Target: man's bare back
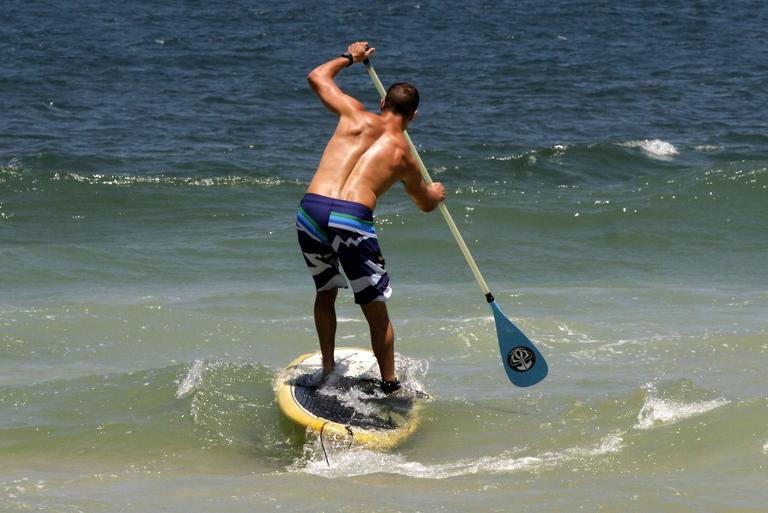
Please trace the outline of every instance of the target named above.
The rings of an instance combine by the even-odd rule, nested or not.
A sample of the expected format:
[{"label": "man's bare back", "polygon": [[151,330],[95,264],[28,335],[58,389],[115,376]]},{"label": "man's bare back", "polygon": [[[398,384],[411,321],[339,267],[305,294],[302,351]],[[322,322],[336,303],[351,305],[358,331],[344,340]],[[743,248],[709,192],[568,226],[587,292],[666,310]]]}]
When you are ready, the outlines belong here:
[{"label": "man's bare back", "polygon": [[[445,197],[444,186],[438,182],[428,186],[422,179],[416,162],[410,151],[403,132],[414,116],[405,117],[389,110],[383,110],[381,116],[367,111],[359,101],[343,93],[332,79],[347,65],[342,57],[318,66],[309,74],[308,79],[313,89],[327,107],[339,115],[339,121],[335,131],[326,147],[317,170],[306,192],[360,203],[374,209],[377,199],[399,180],[404,183],[406,191],[418,207],[425,211],[432,211]],[[350,45],[349,51],[355,63],[366,58],[375,50],[367,48],[367,43],[361,42]]]}]

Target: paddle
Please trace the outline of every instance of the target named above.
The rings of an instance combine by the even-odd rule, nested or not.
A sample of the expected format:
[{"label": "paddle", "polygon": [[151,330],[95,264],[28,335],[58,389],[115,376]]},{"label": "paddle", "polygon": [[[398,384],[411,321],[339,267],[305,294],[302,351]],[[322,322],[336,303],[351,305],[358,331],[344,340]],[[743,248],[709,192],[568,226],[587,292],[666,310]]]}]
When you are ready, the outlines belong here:
[{"label": "paddle", "polygon": [[[544,379],[548,372],[548,366],[543,356],[529,339],[506,317],[497,304],[466,245],[444,202],[441,202],[439,209],[465,258],[474,276],[492,309],[495,320],[498,340],[504,368],[510,381],[516,386],[525,387],[533,385]],[[408,133],[404,132],[405,137],[420,169],[423,178],[427,184],[431,184],[432,180]],[[381,97],[385,98],[386,92],[369,60],[365,60],[364,64],[373,82]]]}]

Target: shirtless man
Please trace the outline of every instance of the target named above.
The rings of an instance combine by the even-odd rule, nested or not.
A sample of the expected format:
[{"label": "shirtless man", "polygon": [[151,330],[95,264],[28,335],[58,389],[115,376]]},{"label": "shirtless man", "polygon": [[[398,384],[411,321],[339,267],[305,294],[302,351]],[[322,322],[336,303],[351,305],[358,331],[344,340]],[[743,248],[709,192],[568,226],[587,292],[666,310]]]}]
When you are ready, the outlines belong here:
[{"label": "shirtless man", "polygon": [[306,262],[314,279],[317,291],[314,307],[314,317],[322,354],[324,378],[333,371],[336,324],[335,301],[339,287],[347,287],[346,281],[339,272],[339,262],[352,286],[356,303],[360,304],[370,328],[372,348],[380,368],[383,392],[389,393],[398,389],[394,360],[394,334],[385,303],[391,295],[390,281],[378,243],[373,220],[373,213],[378,197],[384,194],[394,183],[400,181],[417,207],[426,212],[434,210],[445,197],[445,188],[438,182],[428,185],[424,182],[403,133],[415,116],[419,100],[418,93],[412,85],[404,83],[392,85],[381,103],[381,115],[366,111],[360,102],[340,90],[333,78],[344,68],[368,58],[375,51],[365,42],[355,42],[349,46],[347,52],[319,66],[309,73],[308,80],[312,88],[326,107],[339,116],[338,126],[325,149],[318,167],[297,212],[298,239]]}]

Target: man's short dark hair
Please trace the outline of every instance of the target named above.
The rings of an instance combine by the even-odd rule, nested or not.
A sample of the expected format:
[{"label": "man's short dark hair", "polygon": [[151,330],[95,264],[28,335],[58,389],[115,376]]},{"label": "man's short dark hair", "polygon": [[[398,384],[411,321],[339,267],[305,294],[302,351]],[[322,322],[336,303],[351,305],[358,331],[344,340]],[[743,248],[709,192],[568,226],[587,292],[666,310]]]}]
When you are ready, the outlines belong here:
[{"label": "man's short dark hair", "polygon": [[384,100],[382,111],[391,111],[408,119],[417,109],[419,104],[419,95],[417,90],[413,85],[403,82],[393,84],[388,90]]}]

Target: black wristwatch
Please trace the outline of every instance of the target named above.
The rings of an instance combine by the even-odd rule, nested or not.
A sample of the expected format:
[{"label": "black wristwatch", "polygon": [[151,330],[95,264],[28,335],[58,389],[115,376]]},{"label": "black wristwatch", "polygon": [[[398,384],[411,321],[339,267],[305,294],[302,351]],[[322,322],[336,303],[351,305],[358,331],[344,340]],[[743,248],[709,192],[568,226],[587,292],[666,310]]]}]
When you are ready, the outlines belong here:
[{"label": "black wristwatch", "polygon": [[343,53],[339,56],[342,57],[346,58],[350,61],[349,62],[347,65],[347,67],[351,66],[354,62],[353,56],[349,51]]}]

